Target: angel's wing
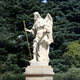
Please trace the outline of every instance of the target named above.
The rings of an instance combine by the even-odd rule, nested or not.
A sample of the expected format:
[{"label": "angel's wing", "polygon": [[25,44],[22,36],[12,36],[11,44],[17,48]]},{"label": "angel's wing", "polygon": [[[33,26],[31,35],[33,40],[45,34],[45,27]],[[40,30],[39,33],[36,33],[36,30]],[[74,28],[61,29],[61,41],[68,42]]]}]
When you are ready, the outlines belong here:
[{"label": "angel's wing", "polygon": [[53,21],[51,15],[48,13],[46,17],[45,18],[45,19],[47,23],[47,25],[50,25],[47,27],[52,27],[53,25]]},{"label": "angel's wing", "polygon": [[53,20],[50,14],[48,13],[46,17],[45,16],[46,24],[47,28],[49,32],[50,32],[48,36],[49,36],[49,40],[51,44],[53,42],[52,31],[53,24]]}]

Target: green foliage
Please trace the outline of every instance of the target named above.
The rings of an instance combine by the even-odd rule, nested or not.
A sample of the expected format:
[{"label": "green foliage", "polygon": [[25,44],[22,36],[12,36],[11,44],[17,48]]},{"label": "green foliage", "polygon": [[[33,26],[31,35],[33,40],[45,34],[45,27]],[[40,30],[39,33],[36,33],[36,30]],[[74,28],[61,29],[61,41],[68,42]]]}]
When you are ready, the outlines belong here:
[{"label": "green foliage", "polygon": [[[67,64],[68,58],[69,58],[70,61],[69,55],[68,57],[65,57],[62,55],[66,52],[66,48],[72,41],[77,40],[79,39],[80,35],[80,4],[79,6],[80,2],[79,0],[48,0],[48,3],[44,4],[45,3],[41,3],[41,0],[27,0],[29,1],[23,0],[0,0],[0,76],[1,74],[0,78],[2,78],[5,80],[17,80],[15,79],[19,80],[19,76],[22,74],[19,75],[19,73],[23,73],[24,72],[24,68],[29,65],[29,59],[30,61],[29,54],[29,53],[26,39],[23,24],[23,20],[27,21],[26,22],[26,27],[30,29],[31,29],[32,26],[34,22],[33,17],[33,12],[38,11],[41,15],[41,16],[45,18],[46,14],[49,13],[52,15],[53,20],[54,24],[53,30],[54,44],[53,42],[50,46],[50,64],[54,69],[55,72],[64,72],[68,70],[71,64],[73,64],[78,67],[80,67],[78,60],[80,60],[78,53],[75,49],[74,50],[76,53],[72,58],[76,57],[75,58],[77,59],[74,59],[75,65],[74,63],[69,64],[71,63],[68,62]],[[32,45],[33,37],[28,32],[28,34],[31,50],[32,53]],[[73,44],[79,46],[79,44],[77,43]],[[24,78],[22,76],[22,78],[20,80]],[[75,55],[77,54],[78,56]],[[17,77],[18,75],[18,79]]]},{"label": "green foliage", "polygon": [[1,75],[0,76],[0,80],[25,80],[25,78],[23,74],[14,74],[11,72],[7,72],[9,73],[4,73],[4,76],[3,74]]},{"label": "green foliage", "polygon": [[60,80],[58,79],[63,80],[80,80],[80,68],[73,68],[69,69],[66,73],[56,73],[53,77],[54,80]]},{"label": "green foliage", "polygon": [[79,40],[76,41],[71,43],[67,48],[67,52],[65,52],[64,56],[68,57],[67,58],[67,61],[70,66],[73,67],[80,67],[80,44]]}]

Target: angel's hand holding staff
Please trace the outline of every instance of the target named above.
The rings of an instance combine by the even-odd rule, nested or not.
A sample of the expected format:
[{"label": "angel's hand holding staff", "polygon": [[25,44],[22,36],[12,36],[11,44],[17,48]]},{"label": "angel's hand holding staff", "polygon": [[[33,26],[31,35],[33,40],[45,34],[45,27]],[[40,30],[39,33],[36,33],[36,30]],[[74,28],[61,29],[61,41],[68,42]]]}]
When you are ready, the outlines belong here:
[{"label": "angel's hand holding staff", "polygon": [[27,33],[27,28],[25,28],[24,29]]},{"label": "angel's hand holding staff", "polygon": [[24,30],[31,33],[33,31],[31,30],[30,30],[25,27]]}]

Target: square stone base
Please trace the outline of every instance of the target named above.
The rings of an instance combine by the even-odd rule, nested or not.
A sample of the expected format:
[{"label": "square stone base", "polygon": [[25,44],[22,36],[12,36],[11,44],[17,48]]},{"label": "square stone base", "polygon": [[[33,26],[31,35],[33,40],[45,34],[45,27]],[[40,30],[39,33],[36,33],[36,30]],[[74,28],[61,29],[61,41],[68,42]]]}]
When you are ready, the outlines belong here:
[{"label": "square stone base", "polygon": [[38,75],[38,77],[36,76],[34,77],[26,77],[26,80],[53,80],[53,77],[49,77],[47,76],[43,77],[39,77]]},{"label": "square stone base", "polygon": [[42,66],[39,65],[35,66],[29,66],[25,69],[25,73],[24,73],[26,77],[26,80],[53,80],[53,77],[54,73],[52,68],[50,67],[52,66]]}]

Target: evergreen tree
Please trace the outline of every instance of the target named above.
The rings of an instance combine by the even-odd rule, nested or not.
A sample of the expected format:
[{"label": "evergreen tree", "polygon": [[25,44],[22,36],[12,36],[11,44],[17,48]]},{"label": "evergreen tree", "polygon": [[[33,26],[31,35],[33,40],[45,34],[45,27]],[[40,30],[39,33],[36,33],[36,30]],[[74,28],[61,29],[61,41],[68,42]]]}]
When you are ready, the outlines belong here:
[{"label": "evergreen tree", "polygon": [[[29,55],[29,53],[26,39],[23,24],[23,20],[27,21],[26,22],[26,27],[30,30],[34,22],[33,17],[33,13],[36,11],[38,11],[41,15],[44,19],[46,15],[48,13],[50,13],[52,15],[53,21],[53,32],[54,44],[53,42],[50,46],[50,55],[49,55],[51,60],[50,63],[54,69],[55,72],[60,72],[67,71],[68,67],[69,69],[70,64],[65,64],[67,63],[65,57],[63,56],[66,51],[66,48],[72,41],[77,40],[80,38],[80,4],[79,6],[80,2],[79,0],[48,0],[47,3],[43,3],[41,2],[42,0],[7,0],[0,0],[0,35],[0,74],[4,73],[5,72],[9,72],[11,71],[14,75],[14,73],[18,74],[17,73],[23,72],[25,66],[29,65],[29,63],[28,61],[30,60]],[[33,38],[29,32],[28,34],[31,50],[32,52],[32,42]]]}]

